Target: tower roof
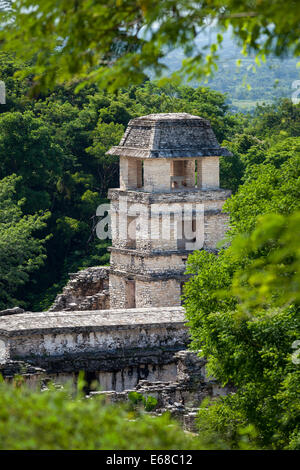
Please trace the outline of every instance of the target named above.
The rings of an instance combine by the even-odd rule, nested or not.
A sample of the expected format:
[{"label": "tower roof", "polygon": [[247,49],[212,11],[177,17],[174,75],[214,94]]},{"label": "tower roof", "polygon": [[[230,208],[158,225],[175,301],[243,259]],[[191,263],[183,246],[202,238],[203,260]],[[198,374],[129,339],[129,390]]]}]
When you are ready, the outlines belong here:
[{"label": "tower roof", "polygon": [[129,122],[128,126],[118,146],[112,147],[106,154],[146,159],[144,158],[180,158],[208,156],[228,156],[232,154],[225,148],[220,147],[209,121],[197,116],[186,113],[161,113],[159,114],[151,114],[133,119]]}]

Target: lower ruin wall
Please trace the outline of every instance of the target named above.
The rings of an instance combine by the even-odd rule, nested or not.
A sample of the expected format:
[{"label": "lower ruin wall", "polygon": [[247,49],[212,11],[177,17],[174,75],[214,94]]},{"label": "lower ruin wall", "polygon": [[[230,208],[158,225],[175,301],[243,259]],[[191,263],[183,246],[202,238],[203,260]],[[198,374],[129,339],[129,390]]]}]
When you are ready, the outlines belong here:
[{"label": "lower ruin wall", "polygon": [[[187,350],[181,350],[169,355],[165,363],[156,359],[156,364],[149,362],[144,357],[139,365],[118,368],[116,361],[110,371],[107,363],[105,370],[99,370],[99,364],[88,363],[90,367],[86,368],[87,364],[81,363],[79,369],[85,371],[85,378],[87,382],[86,393],[86,398],[91,399],[96,396],[103,396],[106,403],[119,403],[127,401],[130,392],[138,392],[146,398],[150,396],[156,398],[157,404],[152,413],[156,415],[160,415],[167,411],[182,424],[183,428],[189,431],[196,431],[196,421],[198,408],[204,398],[223,395],[234,391],[228,387],[222,388],[211,378],[207,377],[205,367],[206,362],[204,358],[199,358],[195,353]],[[63,386],[68,383],[76,387],[79,370],[74,370],[72,362],[62,371],[58,365],[44,369],[23,361],[15,361],[11,360],[4,364],[0,364],[0,373],[7,382],[13,381],[17,376],[22,377],[30,388],[46,390],[50,382],[57,386]],[[90,385],[98,384],[99,391],[92,391]]]},{"label": "lower ruin wall", "polygon": [[[182,307],[151,308],[92,311],[26,313],[3,316],[0,320],[0,372],[6,381],[12,381],[16,375],[21,375],[30,387],[46,388],[49,381],[60,386],[70,381],[75,387],[79,372],[84,371],[87,384],[86,390],[88,399],[98,394],[104,394],[108,401],[117,402],[126,400],[130,391],[136,391],[146,396],[151,395],[157,399],[157,406],[153,413],[160,414],[168,410],[172,416],[180,420],[186,429],[194,430],[196,411],[204,397],[227,393],[205,374],[205,360],[200,358],[194,353],[186,350],[190,340],[188,329],[185,324],[184,311]],[[91,391],[91,384],[96,382],[100,391],[95,392]]]}]

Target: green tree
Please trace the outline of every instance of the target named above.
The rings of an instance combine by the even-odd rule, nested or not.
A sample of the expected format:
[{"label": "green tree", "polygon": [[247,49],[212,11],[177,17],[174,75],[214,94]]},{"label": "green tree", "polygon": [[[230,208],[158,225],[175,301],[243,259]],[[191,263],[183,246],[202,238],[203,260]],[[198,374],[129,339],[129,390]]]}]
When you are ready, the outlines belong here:
[{"label": "green tree", "polygon": [[231,233],[249,233],[255,226],[257,216],[264,214],[275,212],[283,214],[290,213],[299,208],[300,192],[299,182],[300,158],[299,138],[288,138],[268,149],[265,154],[264,163],[249,165],[246,172],[244,184],[239,187],[239,191],[230,199],[225,204],[224,209],[230,212],[230,219]]},{"label": "green tree", "polygon": [[258,105],[255,111],[253,120],[250,127],[249,131],[259,138],[270,138],[276,139],[289,136],[294,137],[299,137],[300,133],[300,104],[293,104],[291,100],[285,98],[271,104],[265,105]]},{"label": "green tree", "polygon": [[0,115],[0,177],[2,178],[13,173],[22,176],[22,185],[19,186],[20,195],[26,198],[25,205],[26,211],[32,213],[40,209],[50,209],[52,201],[52,194],[58,177],[62,172],[64,159],[64,155],[62,149],[55,140],[52,135],[51,130],[40,118],[35,118],[31,110],[24,113],[16,112],[5,113]]},{"label": "green tree", "polygon": [[223,38],[220,32],[211,45],[208,39],[207,45],[199,50],[196,38],[214,22],[221,32],[231,27],[235,38],[244,51],[255,51],[264,61],[265,55],[274,54],[278,56],[291,51],[296,57],[300,53],[299,30],[299,10],[296,0],[288,0],[283,3],[279,0],[273,1],[271,5],[268,0],[255,1],[217,0],[212,1],[164,0],[123,0],[117,3],[113,0],[103,2],[82,0],[74,4],[66,0],[57,3],[53,0],[41,3],[35,0],[21,0],[11,3],[11,10],[1,13],[2,21],[0,31],[1,47],[7,51],[16,51],[27,59],[35,57],[35,63],[30,67],[35,76],[35,88],[41,85],[52,86],[58,80],[73,79],[74,75],[111,86],[115,89],[134,83],[141,82],[149,69],[159,74],[165,67],[161,59],[170,51],[179,47],[183,48],[187,58],[183,62],[183,71],[191,77],[209,74],[214,67]]},{"label": "green tree", "polygon": [[91,146],[86,149],[87,153],[94,157],[95,165],[95,173],[100,194],[106,195],[108,188],[118,186],[119,168],[119,157],[111,156],[106,155],[107,150],[113,146],[118,145],[124,132],[124,126],[121,124],[116,124],[113,122],[108,123],[102,122],[103,114],[93,132],[93,142]]},{"label": "green tree", "polygon": [[44,247],[45,239],[37,237],[44,226],[49,214],[47,213],[42,214],[26,215],[22,214],[22,207],[25,201],[16,197],[16,185],[22,179],[14,174],[5,178],[0,181],[0,309],[7,307],[12,307],[18,301],[14,296],[19,286],[24,285],[28,280],[31,272],[38,269],[44,262],[46,257]]},{"label": "green tree", "polygon": [[298,245],[300,213],[296,212],[287,217],[275,214],[266,215],[259,219],[253,233],[235,236],[231,246],[217,256],[206,252],[196,252],[189,257],[188,272],[194,275],[185,288],[186,308],[193,339],[193,347],[208,359],[208,371],[221,383],[234,385],[236,392],[216,400],[210,407],[206,402],[201,406],[199,414],[199,427],[201,435],[213,432],[221,435],[234,448],[239,440],[239,429],[253,426],[251,439],[254,445],[265,448],[288,449],[300,448],[300,399],[298,386],[300,377],[298,361],[293,360],[294,347],[300,335],[299,306],[299,275],[300,261]]},{"label": "green tree", "polygon": [[0,109],[0,113],[4,113],[10,111],[24,111],[26,107],[31,105],[31,101],[28,95],[31,83],[30,76],[25,79],[18,78],[14,75],[19,71],[26,69],[26,64],[16,57],[16,54],[9,54],[0,52],[0,78],[5,84],[5,104],[1,104]]},{"label": "green tree", "polygon": [[225,210],[230,212],[230,230],[227,236],[232,244],[217,255],[197,251],[189,257],[187,271],[194,276],[185,285],[185,305],[192,335],[192,346],[208,359],[208,370],[220,383],[234,385],[236,392],[219,399],[211,407],[204,402],[199,411],[199,427],[201,434],[221,433],[230,446],[235,446],[240,438],[239,429],[244,428],[248,429],[254,445],[270,448],[300,448],[299,434],[300,398],[297,388],[299,381],[299,367],[292,361],[293,345],[300,337],[299,304],[299,274],[300,262],[298,245],[300,221],[299,173],[300,167],[299,138],[288,138],[279,141],[266,151],[263,163],[248,163],[244,184],[240,185],[236,194],[225,203]]}]

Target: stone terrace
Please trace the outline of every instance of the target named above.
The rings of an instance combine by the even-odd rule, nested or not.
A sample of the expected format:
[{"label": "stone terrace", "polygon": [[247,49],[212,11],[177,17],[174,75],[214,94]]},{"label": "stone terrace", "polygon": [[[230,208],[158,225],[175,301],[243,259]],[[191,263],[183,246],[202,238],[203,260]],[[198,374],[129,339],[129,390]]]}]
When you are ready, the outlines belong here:
[{"label": "stone terrace", "polygon": [[[49,368],[49,360],[51,364],[50,368],[59,369],[66,362],[76,360],[85,360],[87,364],[93,359],[100,361],[96,367],[106,368],[111,367],[114,360],[118,357],[127,364],[139,363],[146,356],[154,356],[149,362],[165,361],[169,362],[174,352],[186,348],[188,341],[188,331],[185,325],[184,310],[180,307],[174,308],[155,308],[125,309],[79,312],[52,312],[28,313],[0,318],[0,363],[9,360],[25,360],[34,365]],[[74,364],[69,364],[68,368],[74,368]],[[115,364],[120,366],[118,359]],[[84,367],[82,362],[78,367]]]},{"label": "stone terrace", "polygon": [[76,333],[102,331],[109,327],[114,327],[115,329],[134,328],[138,325],[147,327],[160,326],[171,323],[173,324],[184,325],[185,320],[183,307],[160,307],[156,308],[148,308],[126,309],[79,311],[65,312],[67,311],[49,312],[33,312],[8,316],[0,319],[0,336],[25,336],[28,334],[40,334],[78,332]]}]

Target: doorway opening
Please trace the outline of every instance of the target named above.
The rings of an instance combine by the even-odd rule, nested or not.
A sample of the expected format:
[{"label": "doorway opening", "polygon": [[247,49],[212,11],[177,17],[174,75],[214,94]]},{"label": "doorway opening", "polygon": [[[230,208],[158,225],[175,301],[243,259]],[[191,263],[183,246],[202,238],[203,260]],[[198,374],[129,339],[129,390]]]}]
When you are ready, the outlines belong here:
[{"label": "doorway opening", "polygon": [[134,279],[128,278],[125,282],[125,287],[126,293],[125,291],[126,299],[126,308],[136,308],[136,284]]}]

